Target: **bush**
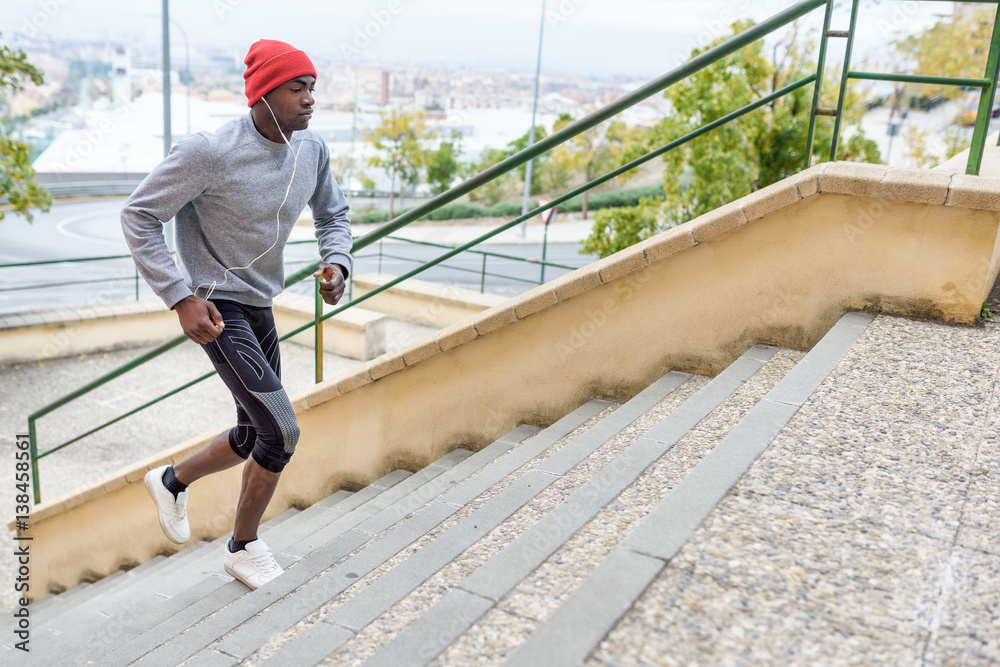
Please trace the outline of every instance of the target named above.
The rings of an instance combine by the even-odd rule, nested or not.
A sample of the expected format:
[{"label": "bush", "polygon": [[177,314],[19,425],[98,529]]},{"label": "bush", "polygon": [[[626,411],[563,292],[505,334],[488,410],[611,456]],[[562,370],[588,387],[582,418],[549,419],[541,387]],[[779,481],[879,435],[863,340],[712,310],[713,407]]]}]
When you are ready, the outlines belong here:
[{"label": "bush", "polygon": [[370,224],[383,223],[388,220],[388,211],[385,209],[374,209],[357,213],[352,213],[350,217],[352,224]]},{"label": "bush", "polygon": [[487,217],[491,215],[490,209],[482,205],[477,203],[458,202],[446,205],[434,211],[428,216],[421,219],[442,220],[472,218]]},{"label": "bush", "polygon": [[666,218],[663,198],[648,199],[643,197],[637,205],[601,210],[595,216],[592,234],[582,243],[581,254],[596,254],[602,258],[624,249],[676,224]]},{"label": "bush", "polygon": [[[522,214],[523,200],[516,201],[510,200],[499,202],[492,207],[491,211],[491,215],[497,217],[517,217]],[[537,207],[538,203],[537,199],[529,199],[529,209]]]},{"label": "bush", "polygon": [[[628,206],[636,206],[642,198],[652,198],[665,196],[662,184],[656,185],[633,187],[591,194],[588,203],[590,210],[595,210]],[[559,210],[565,212],[582,212],[583,196],[577,196],[560,205]]]},{"label": "bush", "polygon": [[[489,217],[500,217],[511,218],[521,216],[523,200],[504,200],[489,207],[473,202],[460,202],[448,204],[425,216],[420,220],[444,220]],[[664,193],[662,185],[647,186],[628,188],[592,194],[589,199],[589,209],[594,210],[624,207],[638,205],[641,199],[663,197]],[[389,219],[385,209],[373,209],[351,214],[351,221],[355,224],[371,224],[384,223]],[[558,206],[560,212],[580,212],[582,208],[582,197],[577,196]],[[538,207],[538,198],[533,198],[528,202],[531,208]],[[404,209],[397,212],[397,216],[410,209]]]}]

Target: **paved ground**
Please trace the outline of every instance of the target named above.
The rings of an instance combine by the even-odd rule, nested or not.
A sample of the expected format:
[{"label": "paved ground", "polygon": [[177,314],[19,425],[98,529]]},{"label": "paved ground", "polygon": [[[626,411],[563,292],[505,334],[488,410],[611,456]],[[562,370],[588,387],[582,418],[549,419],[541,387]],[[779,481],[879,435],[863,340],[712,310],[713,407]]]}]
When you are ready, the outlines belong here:
[{"label": "paved ground", "polygon": [[1000,663],[1000,465],[1000,323],[968,328],[879,316],[822,385],[597,650],[589,665],[686,664],[847,664],[994,665]]}]

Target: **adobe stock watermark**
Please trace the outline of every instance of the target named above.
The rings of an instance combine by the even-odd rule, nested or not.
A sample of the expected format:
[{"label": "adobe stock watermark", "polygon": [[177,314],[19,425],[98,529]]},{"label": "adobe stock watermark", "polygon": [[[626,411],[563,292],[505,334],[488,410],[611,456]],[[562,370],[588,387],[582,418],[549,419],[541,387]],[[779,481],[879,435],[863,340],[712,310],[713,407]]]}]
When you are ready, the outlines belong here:
[{"label": "adobe stock watermark", "polygon": [[39,31],[43,29],[60,11],[63,7],[69,4],[71,0],[39,0],[37,3],[39,10],[34,13],[23,21],[19,33],[30,39],[35,37]]},{"label": "adobe stock watermark", "polygon": [[561,362],[587,346],[589,341],[611,320],[626,302],[630,301],[641,288],[652,279],[648,270],[643,270],[618,280],[614,284],[615,296],[606,298],[599,307],[590,310],[579,324],[571,327],[567,338],[558,342],[554,348],[559,357]]},{"label": "adobe stock watermark", "polygon": [[588,0],[562,0],[553,8],[547,8],[545,14],[546,27],[553,30],[557,30],[559,25],[568,21],[581,5],[585,4]]},{"label": "adobe stock watermark", "polygon": [[888,20],[883,19],[878,22],[879,30],[883,38],[890,38],[895,36],[910,23],[914,15],[918,9],[918,2],[911,0],[903,3],[891,3],[892,7],[892,12]]},{"label": "adobe stock watermark", "polygon": [[342,56],[349,62],[353,62],[362,56],[363,52],[389,27],[396,17],[402,13],[405,8],[402,0],[389,0],[384,8],[371,11],[370,15],[371,19],[367,21],[361,26],[356,26],[350,43],[342,41],[339,46]]},{"label": "adobe stock watermark", "polygon": [[743,17],[735,12],[750,10],[750,0],[733,0],[732,9],[723,9],[715,18],[702,20],[703,29],[689,39],[686,49],[679,52],[676,58],[678,65],[686,63],[696,49],[702,49],[719,39],[730,35],[732,24]]}]

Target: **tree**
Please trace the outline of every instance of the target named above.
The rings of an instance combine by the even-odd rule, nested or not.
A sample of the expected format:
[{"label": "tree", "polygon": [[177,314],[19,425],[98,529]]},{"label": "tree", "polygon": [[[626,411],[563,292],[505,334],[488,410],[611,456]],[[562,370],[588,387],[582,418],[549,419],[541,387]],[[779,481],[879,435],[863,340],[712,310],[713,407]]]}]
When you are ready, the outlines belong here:
[{"label": "tree", "polygon": [[[513,188],[515,184],[513,172],[507,172],[484,184],[469,193],[470,200],[481,203],[487,206],[492,206],[500,201],[513,192]],[[483,150],[478,159],[465,163],[461,170],[462,175],[467,178],[471,177],[493,166],[508,157],[508,153],[502,150],[488,147]]]},{"label": "tree", "polygon": [[[697,138],[664,155],[664,199],[643,200],[637,208],[644,210],[610,209],[598,212],[591,236],[585,242],[583,250],[608,255],[796,173],[804,166],[806,138],[813,92],[808,86]],[[760,40],[668,88],[665,94],[673,109],[651,133],[651,148],[677,139],[815,71],[812,44],[804,44],[795,31],[776,46],[769,59]],[[862,135],[859,122],[865,106],[858,87],[849,88],[842,128],[844,140],[837,159],[880,162],[877,146]],[[823,158],[832,139],[832,123],[817,122],[813,156]],[[838,93],[833,81],[824,82],[824,102],[832,105],[827,98]],[[754,25],[750,20],[733,23],[733,35]],[[715,45],[692,51],[692,58]]]},{"label": "tree", "polygon": [[365,135],[365,140],[373,146],[378,154],[369,159],[369,165],[382,168],[390,178],[389,218],[392,219],[396,184],[398,178],[401,195],[406,184],[414,185],[419,177],[424,157],[424,144],[427,134],[425,115],[420,112],[406,112],[394,109],[383,115],[381,123]]},{"label": "tree", "polygon": [[[972,15],[955,15],[943,17],[927,30],[894,42],[896,68],[940,76],[967,78],[980,78],[984,75],[993,27],[993,12],[982,10]],[[918,166],[931,166],[950,157],[969,144],[956,117],[956,123],[947,129],[944,137],[945,153],[942,157],[929,150],[927,134],[911,128],[906,135],[908,148],[907,157],[914,160]],[[962,87],[927,84],[900,84],[896,89],[893,99],[893,117],[906,104],[913,106],[921,101],[937,98],[954,99],[969,95]]]},{"label": "tree", "polygon": [[[51,204],[51,195],[34,181],[35,172],[30,163],[30,151],[27,145],[12,137],[10,119],[1,119],[0,124],[0,199],[5,199],[16,214],[22,215],[30,222],[34,219],[30,209],[36,208],[42,211],[48,211]],[[27,61],[26,54],[20,50],[14,50],[0,43],[0,96],[23,90],[27,82],[40,86],[45,82],[42,72]],[[0,220],[4,219],[4,211],[0,209]]]},{"label": "tree", "polygon": [[[993,11],[982,10],[971,16],[961,15],[950,15],[943,17],[930,28],[918,34],[908,36],[893,43],[897,55],[893,59],[899,69],[949,77],[966,78],[982,78],[984,75],[993,27]],[[948,99],[954,99],[967,93],[960,87],[931,84],[912,84],[908,89],[912,97],[929,98],[940,95]]]},{"label": "tree", "polygon": [[331,169],[334,177],[345,191],[351,187],[349,180],[353,179],[357,179],[363,188],[370,190],[375,190],[375,182],[361,169],[359,164],[360,160],[349,153],[339,153],[337,154],[331,154]]},{"label": "tree", "polygon": [[[605,173],[626,163],[630,154],[630,147],[641,141],[641,136],[636,128],[629,128],[619,120],[600,124],[577,135],[568,141],[555,147],[552,152],[551,164],[566,171],[580,173],[584,178],[584,182],[589,182],[599,175]],[[565,116],[554,123],[553,131],[559,131],[571,123],[573,118]],[[588,210],[589,191],[582,194],[582,217],[587,219]],[[618,178],[623,181],[634,175],[634,170]]]},{"label": "tree", "polygon": [[450,141],[442,141],[436,150],[428,151],[424,159],[427,182],[430,186],[432,193],[436,195],[444,192],[450,188],[460,169],[460,164],[457,157],[461,152],[460,141],[462,137],[461,130],[452,130],[450,134]]}]

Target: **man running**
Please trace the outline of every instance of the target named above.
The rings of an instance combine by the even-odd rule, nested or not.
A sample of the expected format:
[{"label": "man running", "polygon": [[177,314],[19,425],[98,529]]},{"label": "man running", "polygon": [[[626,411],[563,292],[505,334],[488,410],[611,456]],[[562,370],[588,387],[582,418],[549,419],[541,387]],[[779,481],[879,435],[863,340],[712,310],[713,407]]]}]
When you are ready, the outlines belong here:
[{"label": "man running", "polygon": [[[321,263],[316,271],[325,303],[336,304],[344,293],[352,246],[347,201],[331,174],[329,148],[316,133],[307,129],[313,111],[316,70],[306,54],[283,42],[262,39],[251,46],[245,60],[245,88],[250,113],[219,128],[215,133],[201,132],[181,140],[138,187],[122,208],[121,225],[139,272],[165,304],[176,312],[185,335],[203,347],[237,404],[237,426],[217,436],[208,446],[177,465],[150,470],[143,480],[156,505],[162,529],[174,543],[185,543],[191,536],[186,510],[188,486],[204,476],[244,464],[233,534],[224,557],[224,570],[254,590],[283,573],[267,546],[257,536],[258,527],[282,472],[294,451],[300,433],[292,406],[280,381],[279,348],[271,310],[272,300],[284,287],[283,248],[294,225],[307,203],[313,211]],[[172,260],[164,240],[163,223],[175,217],[178,265]]]}]

